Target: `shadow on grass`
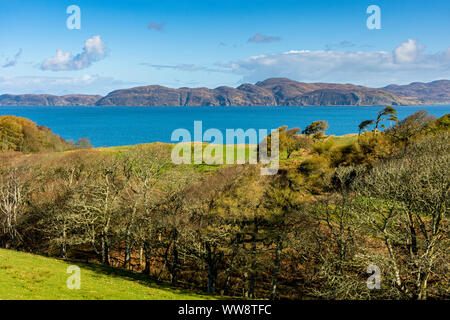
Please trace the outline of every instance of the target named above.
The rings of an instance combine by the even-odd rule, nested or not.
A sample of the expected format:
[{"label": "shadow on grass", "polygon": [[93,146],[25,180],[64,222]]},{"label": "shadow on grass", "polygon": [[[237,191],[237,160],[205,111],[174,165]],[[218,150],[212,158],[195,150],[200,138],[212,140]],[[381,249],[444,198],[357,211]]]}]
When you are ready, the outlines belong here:
[{"label": "shadow on grass", "polygon": [[145,274],[110,266],[105,265],[98,263],[88,263],[84,261],[68,259],[69,260],[57,259],[60,261],[69,265],[74,264],[84,269],[90,270],[96,273],[111,277],[120,278],[136,282],[155,289],[159,289],[168,291],[172,293],[188,295],[192,297],[197,296],[200,298],[209,299],[231,299],[231,297],[220,297],[207,294],[207,293],[196,290],[187,289],[182,287],[174,287],[165,282],[159,281]]}]

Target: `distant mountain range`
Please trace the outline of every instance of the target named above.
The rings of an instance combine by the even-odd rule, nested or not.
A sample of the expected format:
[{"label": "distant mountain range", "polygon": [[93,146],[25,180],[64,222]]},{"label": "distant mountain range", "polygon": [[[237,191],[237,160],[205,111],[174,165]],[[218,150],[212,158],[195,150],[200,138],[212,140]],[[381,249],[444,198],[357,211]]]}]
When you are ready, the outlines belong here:
[{"label": "distant mountain range", "polygon": [[58,96],[47,94],[28,94],[18,95],[4,94],[0,96],[0,106],[95,106],[97,101],[103,97],[99,95],[75,95],[77,94],[70,95]]},{"label": "distant mountain range", "polygon": [[271,78],[252,84],[243,84],[236,88],[225,86],[218,87],[214,89],[204,88],[190,88],[184,87],[176,89],[157,85],[144,86],[126,89],[116,90],[103,97],[98,95],[71,95],[57,96],[45,94],[34,94],[14,95],[8,94],[0,95],[0,106],[70,106],[203,106],[315,106],[319,105],[328,106],[359,106],[382,105],[415,105],[438,104],[450,104],[450,80],[440,80],[427,83],[414,82],[408,85],[391,85],[381,88],[372,88],[350,84],[314,83],[306,83],[294,81],[286,78]]}]

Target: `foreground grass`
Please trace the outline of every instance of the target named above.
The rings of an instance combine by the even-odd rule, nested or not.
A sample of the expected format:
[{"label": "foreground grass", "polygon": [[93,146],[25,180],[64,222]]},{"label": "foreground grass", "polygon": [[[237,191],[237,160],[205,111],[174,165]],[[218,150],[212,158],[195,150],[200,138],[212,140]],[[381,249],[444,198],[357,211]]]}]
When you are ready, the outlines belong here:
[{"label": "foreground grass", "polygon": [[[13,299],[26,300],[57,299],[90,300],[115,299],[126,300],[130,299],[143,300],[194,300],[212,299],[213,297],[196,294],[183,290],[174,288],[148,280],[145,276],[96,264],[88,264],[76,262],[69,262],[15,251],[0,249],[0,300],[9,300]],[[77,290],[68,290],[66,283],[67,279],[71,274],[67,274],[67,267],[74,264],[81,268],[81,288]]]}]

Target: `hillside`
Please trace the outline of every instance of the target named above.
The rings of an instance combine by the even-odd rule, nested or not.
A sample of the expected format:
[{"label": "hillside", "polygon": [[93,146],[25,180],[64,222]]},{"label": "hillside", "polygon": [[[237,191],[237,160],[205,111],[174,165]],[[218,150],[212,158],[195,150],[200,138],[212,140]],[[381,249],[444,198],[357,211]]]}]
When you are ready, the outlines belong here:
[{"label": "hillside", "polygon": [[416,100],[403,97],[398,97],[394,94],[382,90],[349,84],[313,83],[303,83],[284,78],[273,78],[260,82],[255,85],[273,93],[278,105],[286,105],[291,106],[298,105],[302,106],[325,105],[382,105],[386,104],[391,105],[404,105],[416,103]]},{"label": "hillside", "polygon": [[425,104],[428,103],[449,103],[450,99],[450,80],[439,80],[428,83],[414,82],[408,85],[390,85],[383,88],[382,89],[389,91],[397,95],[407,96],[417,98],[420,102]]},{"label": "hillside", "polygon": [[450,104],[450,80],[442,80],[426,83],[415,82],[408,85],[390,85],[383,88],[372,88],[350,84],[316,83],[305,83],[283,78],[270,78],[255,84],[245,83],[235,88],[226,86],[221,86],[214,89],[204,88],[190,88],[184,87],[176,89],[158,85],[143,86],[112,91],[104,97],[97,95],[73,95],[57,96],[45,94],[37,95],[12,95],[8,94],[0,95],[0,106],[70,106],[170,106],[314,106],[318,105],[331,106],[409,105],[438,104]]},{"label": "hillside", "polygon": [[[140,275],[125,271],[96,264],[88,264],[76,262],[69,262],[16,251],[0,249],[0,300],[8,300],[15,299],[26,300],[30,299],[35,300],[47,299],[58,300],[66,299],[75,300],[131,299],[142,300],[174,300],[207,299],[212,297],[199,295],[153,282]],[[81,288],[77,290],[69,290],[66,285],[67,278],[71,275],[66,272],[69,265],[78,265],[81,269]]]}]

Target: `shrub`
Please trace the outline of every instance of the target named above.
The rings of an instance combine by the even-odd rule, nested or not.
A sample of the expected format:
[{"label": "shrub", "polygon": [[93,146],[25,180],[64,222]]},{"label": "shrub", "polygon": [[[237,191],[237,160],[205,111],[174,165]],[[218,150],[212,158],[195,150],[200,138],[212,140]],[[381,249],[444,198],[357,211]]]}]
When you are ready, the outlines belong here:
[{"label": "shrub", "polygon": [[312,146],[313,151],[314,151],[320,155],[323,155],[327,153],[335,146],[335,142],[331,139],[327,139],[327,140],[314,143]]},{"label": "shrub", "polygon": [[93,147],[89,139],[85,137],[84,138],[80,138],[75,144],[75,147],[79,149],[86,149],[93,148]]},{"label": "shrub", "polygon": [[323,190],[328,188],[333,170],[330,168],[330,164],[329,159],[323,156],[319,155],[313,155],[312,157],[304,161],[299,165],[298,170],[301,173],[306,176],[305,181],[308,187],[309,191],[313,194],[320,194]]},{"label": "shrub", "polygon": [[450,113],[447,114],[436,120],[435,124],[436,126],[436,130],[440,131],[449,130],[450,128]]}]

